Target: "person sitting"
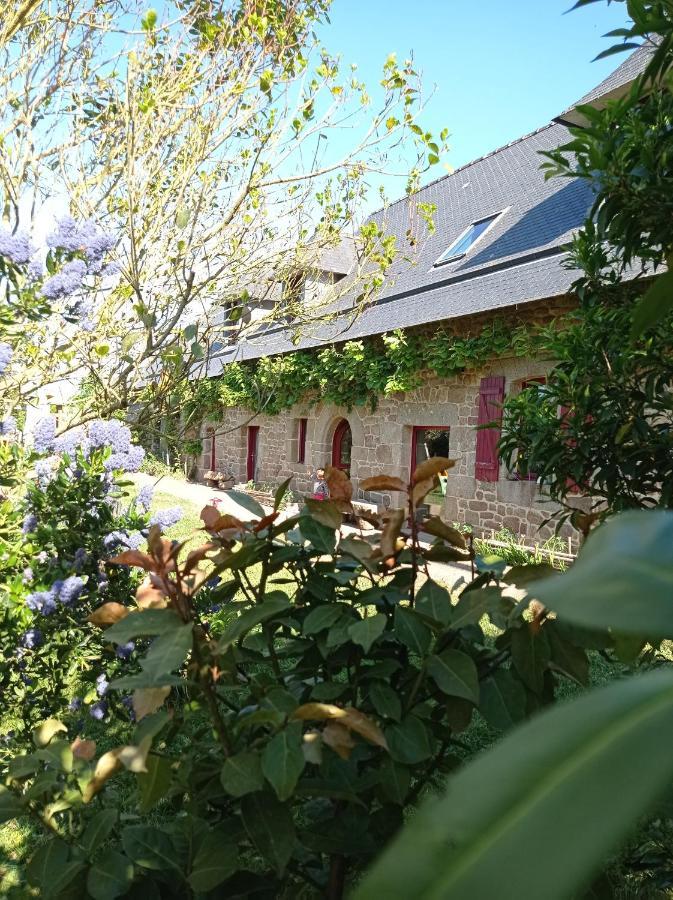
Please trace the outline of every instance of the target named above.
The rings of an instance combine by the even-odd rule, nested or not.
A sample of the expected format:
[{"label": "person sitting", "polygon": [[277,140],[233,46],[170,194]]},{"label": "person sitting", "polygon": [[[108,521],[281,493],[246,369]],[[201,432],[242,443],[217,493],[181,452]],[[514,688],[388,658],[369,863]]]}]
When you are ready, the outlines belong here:
[{"label": "person sitting", "polygon": [[316,481],[314,481],[312,498],[321,501],[329,500],[329,488],[325,478],[325,471],[322,467],[316,470]]}]

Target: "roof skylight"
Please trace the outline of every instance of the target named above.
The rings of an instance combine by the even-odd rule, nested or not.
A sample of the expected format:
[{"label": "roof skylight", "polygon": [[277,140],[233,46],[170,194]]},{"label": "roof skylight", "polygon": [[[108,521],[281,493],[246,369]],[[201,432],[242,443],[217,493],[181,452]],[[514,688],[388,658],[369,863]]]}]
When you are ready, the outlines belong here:
[{"label": "roof skylight", "polygon": [[469,225],[449,246],[436,261],[434,265],[439,265],[462,257],[481,239],[500,216],[502,213],[500,212],[476,221]]}]

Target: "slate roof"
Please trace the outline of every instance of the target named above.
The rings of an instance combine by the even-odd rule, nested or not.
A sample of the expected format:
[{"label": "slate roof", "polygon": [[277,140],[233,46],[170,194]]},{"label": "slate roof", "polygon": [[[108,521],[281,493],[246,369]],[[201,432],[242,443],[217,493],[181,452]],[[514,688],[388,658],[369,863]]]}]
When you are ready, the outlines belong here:
[{"label": "slate roof", "polygon": [[329,272],[342,275],[347,275],[353,267],[356,257],[355,243],[353,237],[349,236],[344,236],[338,245],[332,248],[326,248],[322,250],[320,257],[320,271]]},{"label": "slate roof", "polygon": [[629,85],[643,72],[650,60],[656,48],[656,41],[648,41],[626,58],[611,74],[558,117],[555,121],[565,124],[585,125],[586,121],[582,115],[576,111],[576,107],[585,104],[590,104],[602,107],[608,99],[614,99],[625,94]]},{"label": "slate roof", "polygon": [[[567,128],[554,122],[425,186],[416,196],[415,201],[435,204],[435,231],[430,236],[414,211],[414,203],[404,199],[371,216],[397,235],[399,246],[406,250],[395,261],[377,298],[354,322],[345,310],[335,322],[323,322],[303,334],[300,343],[292,343],[292,330],[275,323],[209,361],[209,375],[217,374],[227,361],[249,359],[416,326],[565,294],[578,274],[563,267],[564,246],[583,221],[593,199],[585,182],[557,179],[545,181],[539,169],[542,161],[539,152],[557,147],[568,138]],[[461,232],[473,222],[498,212],[504,212],[482,239],[461,259],[436,266],[435,261]],[[410,247],[406,237],[411,222],[419,238],[416,247]]]},{"label": "slate roof", "polygon": [[[404,198],[371,217],[397,236],[397,246],[405,250],[396,259],[377,298],[357,317],[351,316],[352,300],[342,299],[331,322],[322,321],[309,330],[305,325],[298,343],[291,328],[272,322],[208,361],[208,375],[217,375],[228,361],[251,359],[384,333],[395,329],[425,325],[564,295],[579,274],[563,265],[568,240],[584,220],[594,197],[585,181],[557,178],[545,181],[540,171],[541,153],[555,148],[567,141],[570,133],[560,119],[428,184],[411,200]],[[652,42],[636,50],[607,78],[578,102],[592,102],[623,88],[644,69],[653,51]],[[435,264],[444,251],[470,224],[500,212],[498,220],[462,258],[439,265]],[[323,268],[341,273],[355,247],[345,241]],[[428,234],[414,205],[418,203],[434,204],[435,233]],[[407,237],[410,230],[418,239],[412,247]]]}]

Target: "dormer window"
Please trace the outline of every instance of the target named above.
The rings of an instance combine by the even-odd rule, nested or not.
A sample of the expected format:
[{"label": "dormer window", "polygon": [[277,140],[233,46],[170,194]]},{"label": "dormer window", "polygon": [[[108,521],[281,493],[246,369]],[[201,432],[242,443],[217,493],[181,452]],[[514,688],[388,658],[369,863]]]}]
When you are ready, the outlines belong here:
[{"label": "dormer window", "polygon": [[459,259],[465,256],[470,249],[484,236],[502,214],[501,212],[495,214],[476,221],[472,223],[456,238],[436,261],[435,266]]}]

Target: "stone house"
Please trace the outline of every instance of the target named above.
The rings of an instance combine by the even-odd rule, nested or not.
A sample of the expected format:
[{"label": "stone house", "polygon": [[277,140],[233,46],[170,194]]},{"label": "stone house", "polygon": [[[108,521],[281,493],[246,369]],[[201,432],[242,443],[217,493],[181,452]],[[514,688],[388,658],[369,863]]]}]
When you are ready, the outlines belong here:
[{"label": "stone house", "polygon": [[[366,340],[401,328],[411,334],[425,334],[441,326],[455,335],[470,334],[497,320],[511,330],[525,323],[549,323],[574,305],[567,291],[578,274],[564,266],[566,243],[585,218],[592,200],[588,186],[578,181],[542,179],[540,153],[558,147],[570,138],[565,123],[579,121],[573,109],[549,124],[430,183],[411,201],[404,198],[373,217],[396,235],[406,252],[397,257],[378,298],[344,328],[345,316],[293,345],[288,329],[280,324],[226,349],[209,361],[209,377],[216,377],[229,362],[295,352],[299,347],[342,346],[345,340]],[[329,463],[349,471],[358,499],[384,508],[400,503],[399,495],[367,494],[358,488],[362,479],[384,472],[407,480],[416,463],[431,454],[458,459],[444,486],[429,497],[432,510],[446,521],[471,524],[478,532],[505,527],[523,536],[534,537],[553,509],[536,480],[523,480],[499,462],[496,451],[498,429],[476,430],[477,425],[497,419],[503,398],[532,380],[543,381],[554,360],[498,355],[477,369],[467,369],[447,379],[429,373],[419,388],[379,398],[376,406],[349,409],[312,399],[277,415],[255,415],[245,409],[223,409],[217,421],[202,424],[203,453],[198,461],[198,478],[208,469],[230,468],[238,482],[256,481],[276,484],[293,474],[295,492],[310,493],[312,471]],[[648,50],[637,51],[585,99],[598,104],[624,90],[642,68]],[[332,255],[323,273],[311,274],[311,291],[350,275],[353,249]],[[419,203],[433,204],[435,229],[409,248],[405,243]]]}]

